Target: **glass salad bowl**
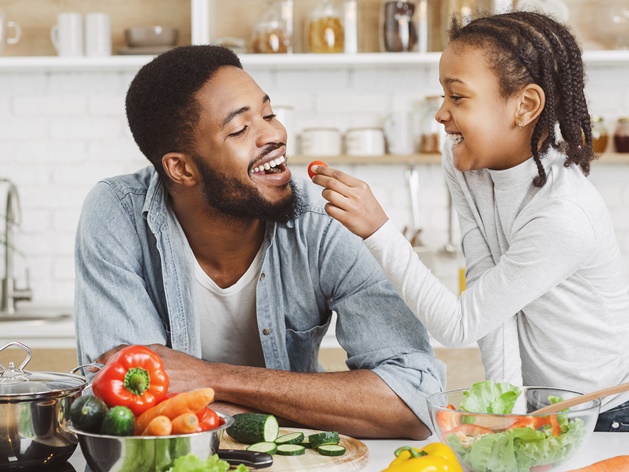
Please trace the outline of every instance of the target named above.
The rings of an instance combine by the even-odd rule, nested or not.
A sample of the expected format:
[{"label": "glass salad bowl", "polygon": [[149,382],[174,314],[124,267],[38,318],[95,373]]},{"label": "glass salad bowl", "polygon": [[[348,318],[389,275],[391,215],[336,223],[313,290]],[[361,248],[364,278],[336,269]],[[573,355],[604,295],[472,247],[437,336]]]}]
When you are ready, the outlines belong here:
[{"label": "glass salad bowl", "polygon": [[428,407],[435,432],[441,441],[453,449],[460,464],[472,472],[501,472],[546,470],[561,464],[572,457],[586,441],[594,429],[600,409],[601,403],[598,399],[584,403],[558,413],[535,415],[530,413],[552,403],[581,395],[577,392],[563,389],[540,387],[516,387],[510,384],[486,381],[475,384],[470,389],[457,389],[431,395],[427,399]]}]

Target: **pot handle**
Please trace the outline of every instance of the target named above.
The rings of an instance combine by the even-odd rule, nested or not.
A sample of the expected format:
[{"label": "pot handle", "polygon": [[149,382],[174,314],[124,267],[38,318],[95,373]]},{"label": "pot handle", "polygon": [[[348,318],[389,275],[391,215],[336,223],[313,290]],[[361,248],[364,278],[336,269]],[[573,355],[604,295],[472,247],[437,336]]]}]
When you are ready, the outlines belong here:
[{"label": "pot handle", "polygon": [[75,374],[78,370],[89,367],[94,367],[100,370],[104,367],[104,364],[98,363],[87,363],[78,366],[72,369],[70,373]]},{"label": "pot handle", "polygon": [[[12,341],[0,348],[0,352],[12,346],[16,346],[26,351],[27,355],[25,359],[22,363],[18,368],[17,371],[22,372],[24,368],[32,358],[32,351],[29,347],[22,343],[17,341]],[[7,369],[0,362],[0,374],[3,374]],[[16,370],[12,361],[9,364],[9,370],[14,371]]]}]

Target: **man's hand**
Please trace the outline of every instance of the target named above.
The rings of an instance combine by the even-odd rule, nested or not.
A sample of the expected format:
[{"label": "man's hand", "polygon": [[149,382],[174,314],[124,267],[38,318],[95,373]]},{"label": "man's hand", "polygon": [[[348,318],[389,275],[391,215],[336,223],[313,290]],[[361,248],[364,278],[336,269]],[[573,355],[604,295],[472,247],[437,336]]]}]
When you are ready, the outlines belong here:
[{"label": "man's hand", "polygon": [[314,175],[313,182],[323,187],[322,196],[329,202],[325,208],[327,213],[345,226],[353,233],[364,239],[368,238],[386,222],[388,217],[374,196],[369,186],[364,182],[333,168],[325,166],[317,166],[312,169]]}]

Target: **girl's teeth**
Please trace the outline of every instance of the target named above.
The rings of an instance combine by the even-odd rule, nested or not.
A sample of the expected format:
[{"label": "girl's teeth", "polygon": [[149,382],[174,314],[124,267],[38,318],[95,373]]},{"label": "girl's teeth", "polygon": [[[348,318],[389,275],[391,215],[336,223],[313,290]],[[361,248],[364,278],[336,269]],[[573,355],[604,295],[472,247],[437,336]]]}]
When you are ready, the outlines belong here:
[{"label": "girl's teeth", "polygon": [[462,135],[454,134],[447,134],[448,138],[455,144],[457,144],[464,140],[463,139]]}]

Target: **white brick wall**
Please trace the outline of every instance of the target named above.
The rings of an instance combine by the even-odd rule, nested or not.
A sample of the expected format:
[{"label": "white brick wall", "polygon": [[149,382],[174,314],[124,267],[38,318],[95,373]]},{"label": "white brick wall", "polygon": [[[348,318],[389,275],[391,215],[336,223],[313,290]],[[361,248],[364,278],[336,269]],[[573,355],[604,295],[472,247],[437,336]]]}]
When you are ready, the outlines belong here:
[{"label": "white brick wall", "polygon": [[[8,177],[18,185],[22,202],[23,223],[17,235],[18,257],[16,261],[18,284],[23,285],[28,266],[36,304],[71,304],[73,296],[73,250],[74,234],[82,202],[89,189],[101,178],[132,171],[148,164],[131,139],[124,115],[124,96],[133,74],[110,72],[52,72],[3,73],[0,78],[0,177]],[[276,104],[294,106],[294,140],[303,128],[319,126],[339,128],[343,132],[352,127],[381,126],[386,115],[393,111],[410,111],[427,95],[441,94],[435,66],[413,69],[337,71],[274,71],[252,70],[252,74]],[[345,170],[368,182],[394,222],[401,228],[412,223],[406,167],[379,165],[375,166],[345,166]],[[441,249],[447,241],[447,194],[439,165],[420,166],[419,182],[420,222],[423,229],[421,239],[429,248]],[[588,90],[592,113],[604,115],[611,132],[616,118],[629,112],[629,66],[591,70]],[[609,166],[594,164],[591,179],[603,195],[612,213],[622,251],[629,264],[629,166]],[[457,287],[457,260],[449,257],[432,258],[431,263],[434,270],[454,291]],[[306,176],[304,166],[292,166],[296,176]],[[5,199],[1,188],[0,209]]]}]

